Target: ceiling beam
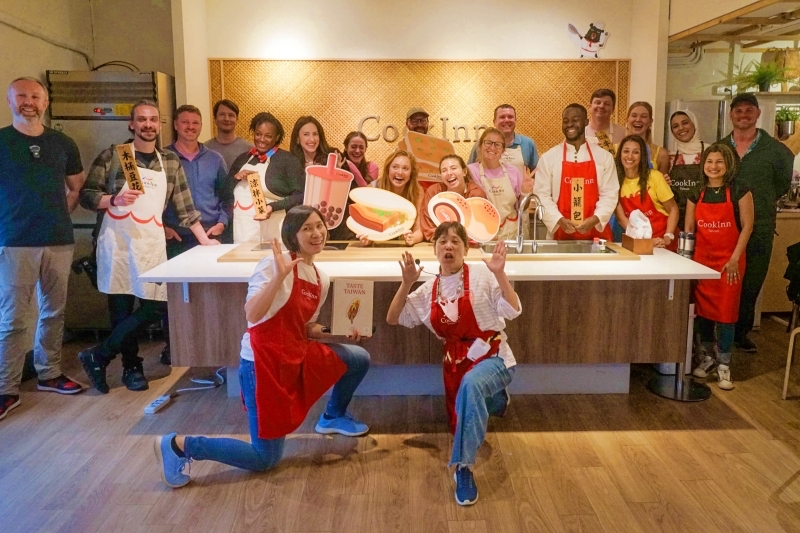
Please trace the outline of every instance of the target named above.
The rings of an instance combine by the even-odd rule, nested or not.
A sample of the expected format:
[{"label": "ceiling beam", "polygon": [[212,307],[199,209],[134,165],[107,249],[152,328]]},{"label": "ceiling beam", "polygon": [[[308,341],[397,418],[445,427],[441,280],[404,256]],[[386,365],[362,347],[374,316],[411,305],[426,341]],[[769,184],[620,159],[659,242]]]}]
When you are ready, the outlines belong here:
[{"label": "ceiling beam", "polygon": [[800,33],[793,33],[784,35],[766,34],[741,34],[737,35],[725,34],[696,34],[685,37],[681,40],[704,41],[716,42],[719,41],[731,42],[750,41],[771,42],[784,40],[789,41],[800,40]]},{"label": "ceiling beam", "polygon": [[678,33],[669,37],[669,42],[682,40],[697,33],[708,29],[719,24],[725,23],[729,21],[748,14],[765,7],[777,4],[786,3],[786,0],[759,0],[749,5],[722,16],[713,19],[704,23]]},{"label": "ceiling beam", "polygon": [[781,25],[793,21],[800,20],[800,18],[790,17],[788,13],[784,13],[778,16],[770,18],[754,17],[740,17],[726,22],[726,24],[743,24],[755,26],[772,25]]}]

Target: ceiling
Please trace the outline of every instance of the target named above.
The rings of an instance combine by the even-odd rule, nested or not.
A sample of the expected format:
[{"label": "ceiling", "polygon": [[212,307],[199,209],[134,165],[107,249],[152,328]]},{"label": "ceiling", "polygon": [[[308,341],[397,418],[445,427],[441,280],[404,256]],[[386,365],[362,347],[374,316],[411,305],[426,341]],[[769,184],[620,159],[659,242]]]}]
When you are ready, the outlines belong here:
[{"label": "ceiling", "polygon": [[778,41],[800,41],[800,1],[763,0],[731,13],[669,37],[670,47],[691,45],[700,46],[715,42],[740,43],[744,49],[761,46]]}]

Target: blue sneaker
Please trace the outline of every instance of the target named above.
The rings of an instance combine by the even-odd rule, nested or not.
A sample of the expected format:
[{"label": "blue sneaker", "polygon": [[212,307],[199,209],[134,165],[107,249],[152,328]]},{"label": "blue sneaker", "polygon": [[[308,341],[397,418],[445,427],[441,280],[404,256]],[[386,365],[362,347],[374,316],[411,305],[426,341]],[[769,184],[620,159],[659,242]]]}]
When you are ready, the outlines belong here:
[{"label": "blue sneaker", "polygon": [[341,417],[330,419],[324,419],[324,411],[315,427],[315,432],[322,434],[332,434],[336,433],[347,436],[354,437],[364,435],[369,431],[369,427],[365,424],[355,419],[350,415],[346,413]]},{"label": "blue sneaker", "polygon": [[478,499],[478,491],[474,481],[473,475],[470,469],[466,466],[458,466],[454,474],[456,484],[455,499],[458,504],[462,506],[469,506],[475,504]]},{"label": "blue sneaker", "polygon": [[174,488],[178,488],[184,486],[190,482],[190,477],[183,473],[183,469],[190,463],[190,459],[183,457],[179,457],[173,450],[171,445],[172,439],[176,436],[176,432],[162,436],[156,436],[154,443],[154,449],[157,460],[160,466],[160,471],[163,482],[168,486]]}]

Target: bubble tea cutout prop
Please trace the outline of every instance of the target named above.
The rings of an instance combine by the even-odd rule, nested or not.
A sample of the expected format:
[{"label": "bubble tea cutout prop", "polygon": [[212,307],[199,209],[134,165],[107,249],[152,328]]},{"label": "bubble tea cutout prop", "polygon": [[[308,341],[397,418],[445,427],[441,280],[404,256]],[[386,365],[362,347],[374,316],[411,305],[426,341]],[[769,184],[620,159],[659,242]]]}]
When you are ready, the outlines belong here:
[{"label": "bubble tea cutout prop", "polygon": [[339,226],[342,221],[351,184],[354,177],[351,172],[337,168],[338,156],[335,152],[328,155],[327,166],[313,165],[306,168],[306,180],[303,204],[316,208],[322,213],[327,229],[331,230]]}]

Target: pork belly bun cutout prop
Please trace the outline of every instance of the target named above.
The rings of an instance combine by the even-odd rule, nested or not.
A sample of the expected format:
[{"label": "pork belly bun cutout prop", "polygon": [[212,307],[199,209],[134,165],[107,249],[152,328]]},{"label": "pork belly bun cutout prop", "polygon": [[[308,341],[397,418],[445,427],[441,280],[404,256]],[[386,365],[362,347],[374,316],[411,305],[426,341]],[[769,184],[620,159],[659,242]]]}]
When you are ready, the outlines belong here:
[{"label": "pork belly bun cutout prop", "polygon": [[407,131],[405,135],[398,145],[399,149],[404,150],[414,155],[417,161],[418,173],[418,178],[427,181],[441,181],[440,168],[440,160],[446,155],[456,153],[455,149],[450,141],[441,138],[412,131]]},{"label": "pork belly bun cutout prop", "polygon": [[412,229],[417,215],[416,209],[413,204],[404,198],[389,191],[371,187],[358,187],[349,192],[349,196],[353,203],[349,207],[349,217],[346,222],[347,227],[357,235],[366,235],[368,239],[376,242],[391,240]]},{"label": "pork belly bun cutout prop", "polygon": [[313,165],[306,168],[306,178],[303,204],[317,208],[323,215],[327,229],[331,230],[339,226],[344,218],[344,213],[351,184],[354,177],[351,172],[338,168],[338,155],[330,152],[326,166],[318,165]]},{"label": "pork belly bun cutout prop", "polygon": [[494,206],[488,201],[482,198],[470,198],[466,199],[454,192],[446,191],[437,194],[431,198],[428,204],[428,214],[437,226],[444,222],[459,222],[464,226],[470,239],[477,242],[486,242],[492,240],[498,232],[500,224],[499,214]]}]

